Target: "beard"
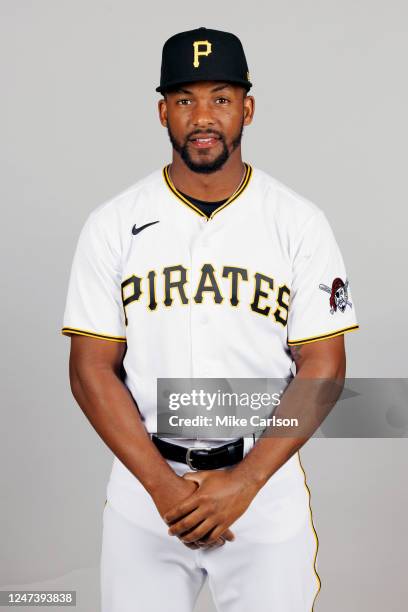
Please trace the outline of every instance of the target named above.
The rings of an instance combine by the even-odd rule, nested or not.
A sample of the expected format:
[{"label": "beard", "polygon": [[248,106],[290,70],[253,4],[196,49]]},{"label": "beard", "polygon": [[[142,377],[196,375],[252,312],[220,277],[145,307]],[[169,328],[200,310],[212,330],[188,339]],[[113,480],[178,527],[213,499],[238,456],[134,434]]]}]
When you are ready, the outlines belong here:
[{"label": "beard", "polygon": [[[212,129],[196,131],[188,135],[185,139],[183,144],[178,143],[171,130],[169,120],[167,123],[167,130],[170,141],[174,149],[181,157],[189,169],[196,173],[209,174],[220,170],[229,158],[232,153],[240,144],[242,139],[244,120],[242,120],[238,133],[233,139],[231,143],[231,150],[228,149],[225,137],[222,133]],[[216,158],[210,161],[204,159],[200,162],[193,161],[188,148],[188,143],[190,138],[198,133],[202,135],[209,133],[217,135],[222,145],[222,150]]]}]

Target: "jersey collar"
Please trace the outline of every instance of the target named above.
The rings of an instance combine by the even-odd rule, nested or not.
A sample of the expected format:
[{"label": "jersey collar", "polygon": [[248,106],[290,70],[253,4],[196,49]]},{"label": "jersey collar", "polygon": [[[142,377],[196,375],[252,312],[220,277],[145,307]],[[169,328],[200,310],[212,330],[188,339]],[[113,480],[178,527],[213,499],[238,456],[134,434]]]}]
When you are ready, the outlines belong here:
[{"label": "jersey collar", "polygon": [[228,206],[242,194],[248,185],[252,175],[253,170],[249,163],[244,162],[246,170],[243,178],[240,184],[234,193],[227,199],[225,203],[218,208],[208,217],[191,201],[177,190],[170,178],[169,171],[170,163],[163,168],[163,177],[167,186],[170,190],[182,203],[186,205],[194,211],[200,216],[210,220],[217,214]]}]

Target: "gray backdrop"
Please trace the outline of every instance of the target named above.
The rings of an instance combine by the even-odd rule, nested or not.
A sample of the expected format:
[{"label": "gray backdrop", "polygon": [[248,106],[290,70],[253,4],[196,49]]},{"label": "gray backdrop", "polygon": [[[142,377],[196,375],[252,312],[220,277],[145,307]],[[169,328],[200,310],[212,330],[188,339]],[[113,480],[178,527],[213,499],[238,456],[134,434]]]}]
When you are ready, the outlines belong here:
[{"label": "gray backdrop", "polygon": [[[361,330],[347,336],[348,377],[406,377],[406,323],[407,284],[405,280],[407,204],[406,170],[407,46],[407,7],[403,1],[260,1],[252,4],[241,0],[182,3],[156,2],[143,5],[132,0],[1,0],[1,165],[2,240],[3,409],[1,447],[1,588],[76,588],[79,612],[99,609],[98,570],[102,513],[112,456],[86,420],[70,393],[67,370],[69,341],[60,335],[69,271],[78,234],[90,210],[170,159],[170,145],[157,117],[155,87],[158,83],[162,43],[174,32],[205,25],[235,32],[243,39],[257,103],[255,121],[244,135],[244,159],[263,169],[322,207],[330,220],[346,262]],[[315,525],[320,541],[318,568],[323,586],[315,607],[316,612],[404,611],[408,592],[406,577],[407,440],[311,440],[301,452],[311,490]],[[215,610],[206,587],[196,608],[202,612]]]}]

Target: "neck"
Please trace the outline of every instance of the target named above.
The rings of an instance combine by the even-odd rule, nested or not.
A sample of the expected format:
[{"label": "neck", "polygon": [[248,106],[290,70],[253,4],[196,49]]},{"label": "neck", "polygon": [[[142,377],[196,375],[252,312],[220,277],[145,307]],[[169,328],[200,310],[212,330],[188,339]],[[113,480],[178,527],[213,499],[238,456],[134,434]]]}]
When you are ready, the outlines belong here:
[{"label": "neck", "polygon": [[197,199],[205,201],[219,201],[227,198],[235,191],[242,179],[245,167],[242,160],[240,147],[236,148],[222,168],[215,172],[208,174],[202,174],[191,171],[177,152],[173,150],[173,157],[170,170],[172,183],[180,191]]}]

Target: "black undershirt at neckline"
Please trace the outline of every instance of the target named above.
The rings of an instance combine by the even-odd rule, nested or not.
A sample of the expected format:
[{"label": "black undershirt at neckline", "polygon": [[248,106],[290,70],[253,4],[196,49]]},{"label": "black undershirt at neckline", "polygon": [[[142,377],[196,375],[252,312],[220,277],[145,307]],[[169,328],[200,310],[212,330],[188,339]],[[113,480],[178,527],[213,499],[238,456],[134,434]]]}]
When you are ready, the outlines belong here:
[{"label": "black undershirt at neckline", "polygon": [[228,198],[218,201],[213,202],[203,201],[188,195],[180,191],[179,191],[184,197],[195,205],[202,212],[208,217],[217,209],[225,203],[228,199]]}]

